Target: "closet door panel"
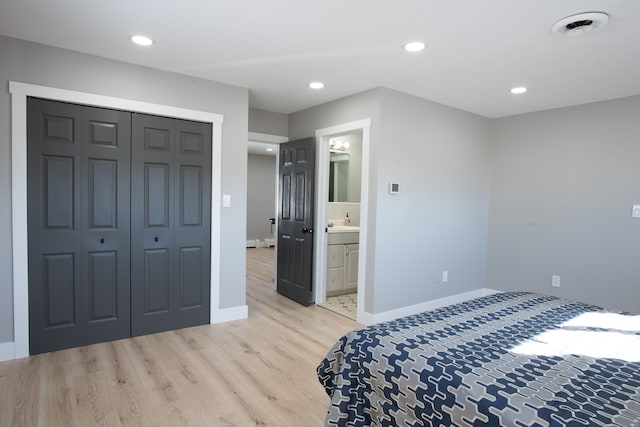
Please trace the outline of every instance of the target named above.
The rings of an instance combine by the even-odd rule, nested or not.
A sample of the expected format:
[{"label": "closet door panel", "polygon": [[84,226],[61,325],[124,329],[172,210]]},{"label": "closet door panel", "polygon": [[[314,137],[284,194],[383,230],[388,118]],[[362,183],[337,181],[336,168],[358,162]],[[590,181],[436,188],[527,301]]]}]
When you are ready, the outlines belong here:
[{"label": "closet door panel", "polygon": [[46,101],[30,98],[27,104],[27,174],[29,294],[30,353],[35,354],[82,344],[81,299],[80,281],[82,276],[78,257],[81,252],[81,230],[77,223],[80,210],[77,191],[79,168],[81,161],[81,145],[78,140],[82,115],[78,108],[67,104],[53,105]]},{"label": "closet door panel", "polygon": [[87,288],[89,293],[88,298],[90,309],[88,316],[88,322],[99,322],[116,319],[118,316],[118,293],[117,262],[117,252],[113,251],[105,252],[93,252],[88,254],[88,277]]},{"label": "closet door panel", "polygon": [[210,161],[210,125],[186,121],[139,114],[133,114],[132,179],[132,334],[139,335],[207,323],[209,319],[210,272],[208,260],[210,256]]},{"label": "closet door panel", "polygon": [[130,337],[130,186],[131,114],[126,112],[92,107],[84,107],[83,138],[84,161],[80,186],[83,230],[83,312],[85,324],[83,340],[86,344]]},{"label": "closet door panel", "polygon": [[180,248],[179,263],[179,271],[180,273],[178,285],[179,286],[178,309],[182,310],[202,307],[204,302],[203,288],[200,284],[204,281],[202,276],[203,268],[203,247],[187,247],[185,248]]},{"label": "closet door panel", "polygon": [[180,166],[180,194],[179,223],[181,227],[202,227],[203,201],[203,174],[202,167],[194,166]]},{"label": "closet door panel", "polygon": [[175,265],[177,266],[175,279],[176,287],[175,293],[176,303],[176,324],[184,327],[208,323],[210,318],[210,273],[211,171],[211,125],[181,120],[176,120],[174,124],[176,138],[178,142],[175,157],[176,200],[175,209],[176,223],[174,228],[176,253]]},{"label": "closet door panel", "polygon": [[32,354],[125,337],[130,334],[129,313],[129,197],[130,121],[129,114],[110,110],[30,98],[27,105],[28,209],[30,350]]},{"label": "closet door panel", "polygon": [[145,229],[170,228],[169,208],[170,200],[169,188],[170,174],[170,164],[144,163],[144,207]]},{"label": "closet door panel", "polygon": [[62,229],[73,230],[74,226],[74,208],[75,204],[74,195],[74,157],[50,156],[43,156],[42,160],[43,164],[42,182],[43,194],[44,227],[49,230],[56,229]]},{"label": "closet door panel", "polygon": [[88,197],[89,201],[88,226],[91,229],[117,229],[117,164],[116,160],[89,159],[89,182]]},{"label": "closet door panel", "polygon": [[145,281],[144,285],[145,291],[145,302],[144,315],[151,315],[161,313],[167,313],[171,310],[170,303],[171,297],[170,278],[170,250],[167,248],[151,249],[145,250],[145,258],[144,262],[145,276]]},{"label": "closet door panel", "polygon": [[72,326],[77,323],[76,315],[78,306],[77,302],[76,281],[74,265],[74,254],[70,253],[60,253],[54,254],[44,255],[43,259],[44,263],[42,283],[45,315],[45,328],[57,328],[61,327]]},{"label": "closet door panel", "polygon": [[164,118],[139,114],[133,114],[132,121],[132,238],[131,244],[132,274],[131,302],[132,306],[132,336],[141,335],[169,329],[173,310],[172,285],[173,268],[170,250],[174,245],[171,227],[174,220],[171,207],[174,197],[174,188],[172,168],[172,153],[173,149],[171,123]]}]

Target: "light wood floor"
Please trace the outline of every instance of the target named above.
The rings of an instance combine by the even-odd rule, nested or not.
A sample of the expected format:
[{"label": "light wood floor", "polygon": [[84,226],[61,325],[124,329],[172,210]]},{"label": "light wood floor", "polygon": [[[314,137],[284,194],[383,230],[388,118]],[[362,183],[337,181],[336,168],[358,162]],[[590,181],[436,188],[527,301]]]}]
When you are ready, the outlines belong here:
[{"label": "light wood floor", "polygon": [[318,307],[303,307],[277,294],[272,283],[274,256],[273,248],[247,249],[247,300],[250,318],[225,324],[209,325],[66,350],[0,363],[0,426],[125,426],[137,425],[160,426],[322,426],[329,400],[315,377],[315,368],[335,341],[358,324],[340,315]]}]

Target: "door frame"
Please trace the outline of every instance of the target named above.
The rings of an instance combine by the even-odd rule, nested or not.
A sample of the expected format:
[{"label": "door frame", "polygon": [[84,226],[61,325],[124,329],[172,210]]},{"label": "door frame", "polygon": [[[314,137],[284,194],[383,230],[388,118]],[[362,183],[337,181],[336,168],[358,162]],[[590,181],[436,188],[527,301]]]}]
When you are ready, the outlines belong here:
[{"label": "door frame", "polygon": [[327,233],[325,232],[328,222],[327,206],[329,191],[329,139],[339,134],[362,132],[362,161],[361,184],[359,249],[358,264],[357,309],[356,321],[365,325],[369,316],[365,312],[364,307],[366,287],[367,257],[367,239],[369,227],[368,221],[369,203],[369,194],[370,138],[371,118],[341,124],[316,130],[316,208],[314,254],[314,275],[315,303],[319,304],[326,301],[327,254]]},{"label": "door frame", "polygon": [[29,357],[28,249],[27,202],[27,97],[35,97],[64,102],[137,112],[210,123],[212,127],[211,186],[211,298],[210,323],[216,323],[237,318],[246,317],[246,305],[243,317],[240,313],[228,313],[220,307],[221,201],[221,182],[222,126],[224,119],[222,114],[181,108],[158,104],[37,85],[10,81],[9,90],[11,97],[11,144],[12,237],[14,348],[14,359]]}]

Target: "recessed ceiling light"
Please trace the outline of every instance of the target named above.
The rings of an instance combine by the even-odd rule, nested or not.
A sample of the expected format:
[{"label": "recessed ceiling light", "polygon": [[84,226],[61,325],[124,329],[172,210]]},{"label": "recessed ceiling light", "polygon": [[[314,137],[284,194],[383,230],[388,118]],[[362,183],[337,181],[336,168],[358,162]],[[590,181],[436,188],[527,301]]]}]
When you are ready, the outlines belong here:
[{"label": "recessed ceiling light", "polygon": [[608,23],[609,17],[605,12],[587,12],[569,16],[558,21],[552,27],[552,32],[556,34],[570,36],[579,36],[599,29],[603,27]]},{"label": "recessed ceiling light", "polygon": [[269,152],[273,152],[273,149],[271,148],[266,148],[266,151]]},{"label": "recessed ceiling light", "polygon": [[324,88],[324,84],[321,82],[313,82],[309,83],[309,85],[310,88],[318,90]]},{"label": "recessed ceiling light", "polygon": [[149,46],[153,44],[153,40],[148,37],[141,35],[135,35],[131,37],[131,41],[136,44],[142,46]]},{"label": "recessed ceiling light", "polygon": [[528,91],[526,87],[515,87],[510,90],[510,92],[513,94],[522,94]]},{"label": "recessed ceiling light", "polygon": [[424,50],[425,46],[425,44],[421,42],[411,42],[404,45],[404,49],[409,52],[418,52]]}]

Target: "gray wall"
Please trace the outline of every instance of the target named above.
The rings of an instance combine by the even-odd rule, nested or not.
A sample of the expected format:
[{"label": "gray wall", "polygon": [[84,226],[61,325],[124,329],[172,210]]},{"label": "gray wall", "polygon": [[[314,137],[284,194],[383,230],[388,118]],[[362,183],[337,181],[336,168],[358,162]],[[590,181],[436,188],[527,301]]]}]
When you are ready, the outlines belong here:
[{"label": "gray wall", "polygon": [[232,195],[232,207],[223,209],[221,213],[222,230],[221,279],[221,304],[223,308],[245,305],[246,184],[248,111],[248,93],[246,89],[119,62],[66,50],[36,44],[0,36],[0,79],[4,87],[0,94],[0,201],[0,301],[0,342],[13,341],[13,309],[11,257],[11,184],[10,97],[7,84],[10,80],[143,101],[224,114],[222,155],[224,159],[222,170],[222,192]]},{"label": "gray wall", "polygon": [[[297,113],[289,117],[289,133],[292,139],[314,135],[314,130],[368,117],[372,118],[369,194],[369,230],[367,247],[368,265],[366,276],[365,310],[374,314],[484,287],[486,275],[486,258],[490,176],[490,146],[488,138],[488,119],[388,89],[376,89]],[[400,182],[400,195],[388,195],[389,181]],[[449,283],[439,283],[442,270],[449,270]]]},{"label": "gray wall", "polygon": [[248,128],[250,132],[262,133],[267,134],[281,136],[288,136],[288,115],[265,110],[250,108],[248,115],[249,124]]},{"label": "gray wall", "polygon": [[[493,141],[492,182],[488,258],[488,286],[503,290],[530,290],[640,313],[640,219],[631,217],[632,204],[640,204],[640,96],[494,120],[490,126]],[[552,274],[561,275],[561,288],[550,287]]]},{"label": "gray wall", "polygon": [[276,185],[276,156],[268,156],[248,154],[247,199],[247,240],[259,239],[264,241],[267,238],[272,237],[271,230],[271,223],[266,219],[275,217]]},{"label": "gray wall", "polygon": [[[375,291],[374,313],[381,312],[485,287],[486,257],[490,178],[490,146],[488,138],[488,119],[439,104],[391,90],[383,90],[380,139],[376,141],[377,196],[374,208],[376,212]],[[393,181],[399,183],[400,193],[395,195],[388,194],[388,184]],[[449,283],[441,283],[443,269],[449,272]]]}]

